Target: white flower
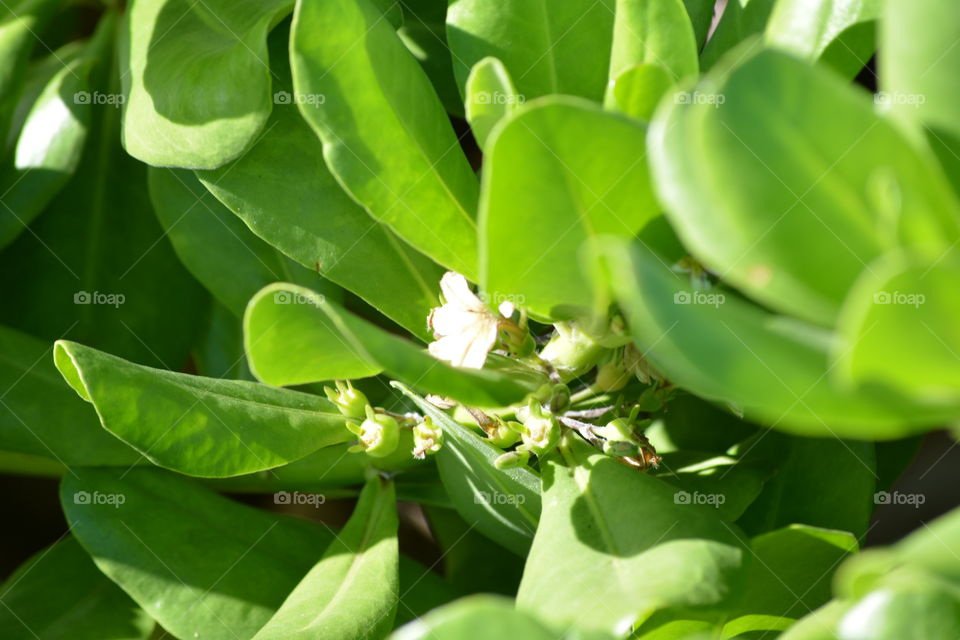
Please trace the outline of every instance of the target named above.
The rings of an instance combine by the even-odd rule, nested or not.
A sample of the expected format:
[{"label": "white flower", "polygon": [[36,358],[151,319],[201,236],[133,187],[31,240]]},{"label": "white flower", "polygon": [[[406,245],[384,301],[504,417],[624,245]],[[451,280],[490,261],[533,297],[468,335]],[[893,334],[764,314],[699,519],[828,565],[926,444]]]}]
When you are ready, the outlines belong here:
[{"label": "white flower", "polygon": [[455,272],[447,272],[441,279],[440,285],[444,303],[441,307],[433,309],[428,319],[428,324],[433,331],[437,340],[429,345],[429,352],[435,357],[455,366],[478,369],[483,367],[487,354],[497,342],[499,320],[471,290],[465,277]]}]

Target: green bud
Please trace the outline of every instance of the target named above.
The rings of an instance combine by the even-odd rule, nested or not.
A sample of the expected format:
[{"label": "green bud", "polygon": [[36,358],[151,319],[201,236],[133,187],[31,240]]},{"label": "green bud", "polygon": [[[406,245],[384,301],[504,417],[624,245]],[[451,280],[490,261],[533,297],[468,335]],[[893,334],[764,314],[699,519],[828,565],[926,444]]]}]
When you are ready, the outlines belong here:
[{"label": "green bud", "polygon": [[625,367],[622,360],[615,360],[607,363],[598,368],[596,378],[592,388],[595,392],[608,393],[621,390],[630,380],[632,376],[631,372]]},{"label": "green bud", "polygon": [[603,452],[607,455],[613,457],[624,457],[635,456],[642,453],[641,448],[635,443],[626,441],[610,440],[605,440],[603,446]]},{"label": "green bud", "polygon": [[366,418],[358,427],[348,421],[348,427],[351,431],[359,436],[360,442],[350,451],[363,451],[373,457],[386,457],[395,451],[399,443],[400,429],[396,420],[388,415],[378,414],[367,404],[366,413]]},{"label": "green bud", "polygon": [[516,468],[524,466],[529,462],[530,452],[520,449],[505,453],[495,459],[494,464],[497,469],[507,469]]},{"label": "green bud", "polygon": [[436,426],[428,415],[423,421],[413,427],[414,445],[413,456],[418,459],[424,459],[427,455],[438,452],[442,446],[443,438],[443,433],[440,427]]},{"label": "green bud", "polygon": [[523,447],[539,456],[546,454],[558,444],[561,434],[560,424],[552,414],[544,415],[539,403],[535,400],[531,400],[528,412],[522,418],[523,430],[522,435]]},{"label": "green bud", "polygon": [[553,387],[549,403],[550,410],[554,413],[559,413],[566,409],[570,403],[571,394],[568,386],[564,384],[558,384]]},{"label": "green bud", "polygon": [[369,402],[364,394],[358,390],[354,388],[351,382],[335,381],[336,391],[328,387],[324,387],[324,391],[329,400],[335,404],[340,412],[347,418],[362,420],[366,415],[366,411],[370,406]]},{"label": "green bud", "polygon": [[520,439],[520,433],[524,426],[517,422],[505,422],[501,419],[494,417],[497,421],[496,426],[488,427],[485,431],[490,442],[496,446],[503,449],[507,448],[517,443]]},{"label": "green bud", "polygon": [[565,381],[581,376],[595,366],[604,352],[604,348],[592,337],[580,329],[575,323],[559,323],[555,325],[557,333],[544,347],[540,354],[540,358],[548,362]]},{"label": "green bud", "polygon": [[617,418],[605,424],[605,426],[593,429],[594,433],[608,441],[630,441],[635,439],[634,430],[629,420],[625,418]]}]

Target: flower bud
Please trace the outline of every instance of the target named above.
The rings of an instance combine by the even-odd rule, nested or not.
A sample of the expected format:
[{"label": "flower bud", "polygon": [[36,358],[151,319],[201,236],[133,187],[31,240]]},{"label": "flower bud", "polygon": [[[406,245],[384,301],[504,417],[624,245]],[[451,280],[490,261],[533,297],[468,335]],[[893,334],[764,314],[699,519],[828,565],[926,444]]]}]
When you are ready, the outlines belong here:
[{"label": "flower bud", "polygon": [[423,421],[413,427],[414,445],[413,456],[418,459],[424,459],[427,455],[438,452],[442,446],[443,438],[443,433],[441,429],[433,423],[429,416],[423,419]]},{"label": "flower bud", "polygon": [[367,404],[366,411],[366,418],[359,426],[348,421],[346,426],[359,437],[360,442],[356,446],[351,448],[350,452],[363,451],[373,457],[386,457],[395,451],[399,442],[400,429],[396,420],[388,415],[378,414]]},{"label": "flower bud", "polygon": [[561,434],[560,424],[552,414],[544,415],[538,401],[532,400],[523,419],[523,431],[521,436],[523,441],[523,447],[538,456],[544,455],[551,450],[558,444]]},{"label": "flower bud", "polygon": [[559,323],[555,325],[557,333],[544,347],[540,354],[540,358],[548,362],[557,372],[562,380],[566,381],[581,376],[595,366],[604,352],[604,348],[597,341],[574,324],[570,323]]},{"label": "flower bud", "polygon": [[635,439],[634,430],[629,420],[625,418],[616,418],[602,427],[594,428],[592,432],[608,441],[630,441]]},{"label": "flower bud", "polygon": [[502,419],[495,417],[496,423],[484,429],[490,442],[500,448],[505,449],[515,444],[520,440],[520,436],[523,425],[517,422],[504,422]]},{"label": "flower bud", "polygon": [[530,456],[530,452],[518,449],[518,450],[505,453],[495,459],[494,464],[497,469],[510,469],[524,466],[528,463]]},{"label": "flower bud", "polygon": [[591,388],[595,391],[601,393],[608,393],[621,390],[630,381],[632,374],[624,365],[623,360],[616,360],[607,363],[598,368],[595,381]]},{"label": "flower bud", "polygon": [[370,405],[365,395],[354,387],[350,381],[335,381],[336,391],[328,387],[324,387],[324,391],[329,400],[335,404],[340,412],[347,418],[360,420],[365,418],[366,414],[366,410]]}]

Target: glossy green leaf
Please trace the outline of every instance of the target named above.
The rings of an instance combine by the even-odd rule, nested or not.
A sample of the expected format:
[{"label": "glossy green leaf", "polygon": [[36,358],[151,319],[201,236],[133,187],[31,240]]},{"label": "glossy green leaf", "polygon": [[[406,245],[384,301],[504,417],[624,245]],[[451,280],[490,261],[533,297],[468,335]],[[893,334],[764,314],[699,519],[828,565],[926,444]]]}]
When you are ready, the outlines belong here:
[{"label": "glossy green leaf", "polygon": [[541,511],[540,478],[527,467],[502,470],[494,467],[494,460],[504,452],[483,439],[419,396],[394,383],[402,391],[444,431],[445,443],[437,455],[437,462],[445,488],[458,512],[467,522],[492,540],[522,556],[529,550]]},{"label": "glossy green leaf", "polygon": [[299,459],[320,448],[352,439],[335,407],[325,398],[248,382],[206,378],[145,367],[72,342],[58,341],[55,348],[55,362],[62,375],[81,397],[94,405],[104,427],[157,465],[189,475],[204,477],[226,477],[268,469]]},{"label": "glossy green leaf", "polygon": [[348,523],[329,546],[320,560],[306,575],[286,599],[274,616],[254,637],[258,640],[358,640],[384,637],[392,627],[399,594],[398,576],[397,515],[394,484],[376,476],[368,482]]},{"label": "glossy green leaf", "polygon": [[508,71],[501,61],[496,58],[489,57],[481,60],[471,69],[465,84],[465,106],[466,116],[474,136],[481,148],[485,148],[495,125],[502,119],[517,109],[525,100],[518,95]]},{"label": "glossy green leaf", "polygon": [[317,288],[324,288],[323,280],[317,274],[294,262],[254,235],[241,221],[214,198],[199,182],[193,173],[185,170],[151,168],[148,175],[150,194],[155,210],[180,260],[202,284],[237,316],[241,317],[250,298],[263,287],[278,280],[286,280]]},{"label": "glossy green leaf", "polygon": [[[92,119],[85,149],[76,173],[38,219],[0,254],[0,285],[4,293],[4,304],[0,306],[0,322],[52,341],[59,338],[75,339],[146,364],[176,369],[184,366],[196,338],[202,330],[208,296],[179,263],[153,213],[147,194],[145,167],[124,152],[118,140],[120,113],[117,104],[91,99]],[[114,95],[114,64],[99,64],[89,86],[102,97]]]},{"label": "glossy green leaf", "polygon": [[553,622],[574,624],[586,629],[603,629],[620,634],[658,610],[670,607],[718,606],[729,599],[739,584],[746,554],[741,537],[731,525],[725,525],[709,507],[683,503],[672,486],[600,454],[578,439],[572,438],[559,449],[560,455],[543,463],[544,508],[517,597],[518,607],[535,613]]},{"label": "glossy green leaf", "polygon": [[95,416],[64,383],[53,364],[51,344],[8,328],[0,327],[0,450],[46,457],[57,461],[66,466],[81,465],[133,465],[141,456],[102,429]]},{"label": "glossy green leaf", "polygon": [[695,32],[698,51],[702,48],[705,42],[714,17],[716,4],[715,0],[682,0]]},{"label": "glossy green leaf", "polygon": [[784,0],[777,3],[766,26],[765,37],[767,43],[811,62],[815,61],[827,51],[828,47],[848,30],[863,24],[875,23],[880,16],[882,0],[816,0],[812,2],[805,0]]},{"label": "glossy green leaf", "polygon": [[611,282],[626,313],[635,342],[648,359],[673,382],[705,398],[731,403],[751,417],[782,430],[809,436],[892,439],[919,432],[954,416],[957,410],[922,407],[887,388],[867,386],[854,390],[837,387],[828,375],[830,334],[787,318],[775,316],[721,291],[697,291],[646,251],[607,246]]},{"label": "glossy green leaf", "polygon": [[537,379],[519,379],[505,372],[456,368],[438,360],[414,344],[387,332],[308,289],[285,283],[278,283],[261,290],[250,302],[245,317],[245,343],[251,368],[260,380],[273,385],[287,385],[326,380],[371,376],[382,371],[423,391],[453,398],[471,406],[488,407],[507,405],[519,401],[543,383]]},{"label": "glossy green leaf", "polygon": [[485,57],[496,57],[504,63],[519,91],[527,100],[554,93],[578,96],[598,101],[602,100],[607,82],[617,0],[567,0],[562,3],[555,3],[544,0],[508,0],[492,3],[481,0],[455,0],[450,3],[447,16],[447,39],[453,55],[454,72],[460,86],[464,87],[470,68]]},{"label": "glossy green leaf", "polygon": [[568,318],[590,310],[595,299],[590,277],[577,260],[600,233],[630,238],[660,211],[653,196],[643,152],[646,130],[640,123],[603,110],[584,101],[570,98],[550,98],[524,109],[499,128],[486,161],[481,208],[481,286],[494,299],[512,300],[519,306],[548,318]]},{"label": "glossy green leaf", "polygon": [[448,112],[452,115],[463,117],[464,107],[453,73],[452,56],[446,40],[446,22],[447,0],[400,0],[403,6],[404,22],[398,33],[408,50],[412,53],[426,73]]},{"label": "glossy green leaf", "polygon": [[74,535],[92,557],[97,566],[172,635],[182,638],[200,637],[212,640],[249,640],[266,623],[333,538],[332,532],[307,522],[282,517],[233,502],[185,478],[154,469],[115,470],[99,469],[76,469],[76,475],[66,475],[61,486],[61,503]]},{"label": "glossy green leaf", "polygon": [[899,640],[905,638],[921,638],[932,640],[948,640],[960,636],[960,596],[957,591],[928,578],[917,576],[905,576],[889,582],[853,603],[836,626],[837,640]]},{"label": "glossy green leaf", "polygon": [[708,505],[716,509],[718,516],[729,522],[736,521],[760,494],[769,473],[761,467],[749,464],[728,456],[718,456],[688,452],[663,453],[661,465],[652,475],[682,490],[692,500],[701,500],[700,496],[711,496]]},{"label": "glossy green leaf", "polygon": [[632,117],[648,121],[652,119],[655,110],[660,100],[668,91],[674,82],[669,73],[664,67],[656,64],[642,64],[630,67],[624,70],[615,78],[613,86],[613,96],[617,108],[624,113]]},{"label": "glossy green leaf", "polygon": [[527,613],[516,609],[510,599],[489,595],[474,595],[459,600],[444,607],[431,612],[427,616],[400,629],[390,636],[390,640],[486,640],[490,638],[521,638],[525,640],[605,640],[612,637],[605,634],[584,633],[576,629],[567,628],[555,629]]},{"label": "glossy green leaf", "polygon": [[877,97],[900,118],[909,122],[927,125],[939,136],[960,137],[960,124],[957,119],[956,108],[960,95],[960,51],[955,45],[960,35],[960,5],[949,0],[917,0],[909,3],[883,0],[883,18],[880,22],[880,82],[883,92]]},{"label": "glossy green leaf", "polygon": [[747,40],[751,44],[743,46],[747,51],[731,55],[736,62],[741,62],[750,52],[754,52],[762,46],[762,40],[752,36],[762,34],[777,0],[733,0],[727,2],[720,19],[713,34],[704,47],[700,57],[700,68],[705,71],[711,69],[725,54]]},{"label": "glossy green leaf", "polygon": [[209,169],[217,167],[239,156],[264,126],[276,97],[271,93],[271,79],[266,42],[268,31],[292,9],[292,0],[240,0],[208,0],[203,3],[194,3],[187,0],[141,0],[133,4],[126,20],[122,54],[124,106],[123,139],[125,149],[133,156],[151,165]]},{"label": "glossy green leaf", "polygon": [[104,640],[144,640],[149,637],[154,625],[153,620],[122,591],[97,569],[87,554],[72,537],[67,537],[36,554],[14,572],[0,588],[0,598],[4,606],[0,609],[0,635],[7,640]]},{"label": "glossy green leaf", "polygon": [[877,260],[861,277],[849,295],[840,323],[841,340],[836,350],[838,372],[853,381],[885,383],[921,401],[936,405],[954,405],[960,397],[960,373],[957,366],[960,359],[960,329],[955,321],[960,308],[960,293],[957,288],[960,271],[960,262],[955,255],[946,255],[933,262],[902,254],[891,254]]},{"label": "glossy green leaf", "polygon": [[31,101],[22,121],[13,123],[17,128],[12,164],[5,164],[0,172],[0,247],[7,245],[42,211],[75,171],[81,158],[91,118],[90,100],[99,94],[90,92],[90,68],[111,58],[108,53],[115,32],[116,14],[111,12],[104,15],[90,41],[73,50],[65,47],[30,72],[43,76],[35,94],[31,96],[34,78],[29,79],[22,98]]},{"label": "glossy green leaf", "polygon": [[765,304],[801,318],[828,325],[834,321],[848,289],[869,262],[899,242],[916,245],[935,256],[943,251],[957,232],[957,203],[934,163],[913,148],[895,126],[874,114],[869,97],[845,85],[830,72],[806,65],[783,53],[765,50],[724,77],[718,77],[666,105],[652,124],[649,143],[655,181],[672,223],[690,251],[729,283]]},{"label": "glossy green leaf", "polygon": [[4,4],[0,13],[0,140],[5,140],[10,120],[16,105],[19,92],[26,78],[26,64],[39,38],[35,35],[52,17],[64,3],[63,0],[20,0],[9,4]]},{"label": "glossy green leaf", "polygon": [[741,608],[732,616],[759,615],[792,618],[799,618],[829,601],[831,596],[831,577],[844,558],[858,551],[857,539],[850,533],[801,525],[790,525],[751,539],[751,552],[753,559],[749,570]]},{"label": "glossy green leaf", "polygon": [[698,70],[698,49],[692,24],[682,0],[617,0],[610,60],[609,78],[613,80],[626,69],[639,64],[655,64],[664,68],[674,80],[696,74]]},{"label": "glossy green leaf", "polygon": [[342,186],[378,220],[387,224],[403,239],[444,266],[475,279],[477,262],[475,210],[478,192],[477,181],[464,155],[458,149],[459,143],[442,106],[422,69],[369,0],[331,0],[323,2],[298,2],[290,45],[295,94],[303,116],[323,141],[327,164]]},{"label": "glossy green leaf", "polygon": [[[389,229],[372,218],[344,192],[327,168],[321,143],[300,115],[297,104],[275,104],[263,135],[240,158],[216,170],[196,172],[200,181],[257,235],[302,265],[351,291],[417,336],[428,338],[425,318],[436,302],[436,287],[442,274],[440,267],[398,239]],[[288,58],[288,30],[278,28],[269,41],[275,87],[280,91],[292,92]]]},{"label": "glossy green leaf", "polygon": [[780,636],[780,640],[836,640],[835,629],[843,615],[849,607],[847,603],[833,599],[827,604],[797,621],[785,633]]}]

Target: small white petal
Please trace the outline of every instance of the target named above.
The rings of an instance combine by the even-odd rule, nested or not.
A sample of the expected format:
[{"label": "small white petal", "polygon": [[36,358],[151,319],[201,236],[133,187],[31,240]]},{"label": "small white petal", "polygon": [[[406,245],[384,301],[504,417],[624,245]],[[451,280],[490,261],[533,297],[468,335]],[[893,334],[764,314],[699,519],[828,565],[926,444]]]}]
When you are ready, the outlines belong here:
[{"label": "small white petal", "polygon": [[446,272],[442,278],[440,284],[441,290],[446,304],[444,306],[450,305],[465,310],[477,312],[486,312],[487,308],[483,303],[471,290],[465,277],[455,272]]},{"label": "small white petal", "polygon": [[503,302],[498,306],[498,310],[501,315],[505,318],[510,318],[515,311],[515,307],[513,303],[507,300]]}]

